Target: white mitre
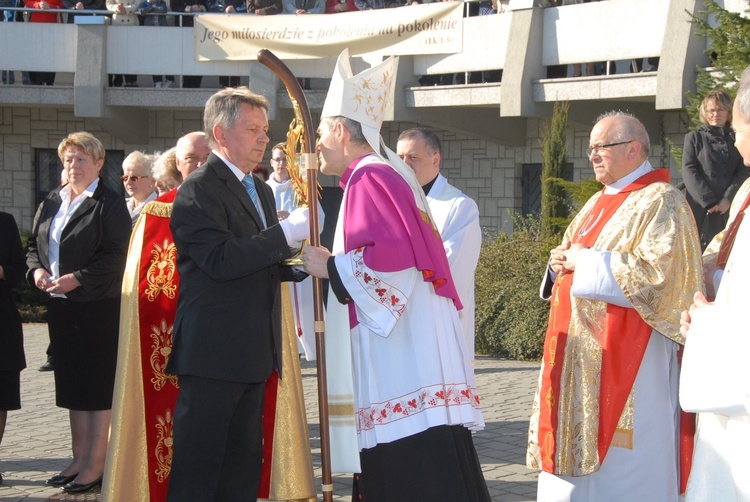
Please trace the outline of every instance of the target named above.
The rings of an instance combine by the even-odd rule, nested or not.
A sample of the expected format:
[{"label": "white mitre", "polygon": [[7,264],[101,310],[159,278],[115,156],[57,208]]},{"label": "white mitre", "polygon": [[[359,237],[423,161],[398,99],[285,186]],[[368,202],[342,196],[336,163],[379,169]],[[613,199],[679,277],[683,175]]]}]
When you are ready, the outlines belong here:
[{"label": "white mitre", "polygon": [[405,179],[412,189],[419,208],[431,216],[425,195],[419,184],[413,171],[398,155],[386,146],[380,134],[385,112],[395,80],[398,59],[393,55],[378,65],[353,76],[348,49],[344,49],[338,58],[329,89],[320,118],[342,116],[360,123],[364,137],[375,152],[383,159],[387,158],[390,165]]}]

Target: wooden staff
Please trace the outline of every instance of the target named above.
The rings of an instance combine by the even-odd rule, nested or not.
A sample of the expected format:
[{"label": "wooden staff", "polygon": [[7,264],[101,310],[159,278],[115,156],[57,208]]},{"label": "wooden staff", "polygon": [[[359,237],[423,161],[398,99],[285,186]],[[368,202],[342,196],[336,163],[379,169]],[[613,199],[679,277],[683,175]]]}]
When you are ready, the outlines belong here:
[{"label": "wooden staff", "polygon": [[[295,119],[302,124],[303,137],[301,142],[302,160],[300,167],[307,170],[307,200],[309,209],[310,245],[320,246],[317,194],[317,156],[315,152],[314,130],[311,113],[304,93],[296,78],[288,67],[271,52],[265,48],[258,52],[257,59],[275,73],[285,85],[295,111]],[[333,502],[333,488],[331,472],[327,379],[325,353],[325,324],[323,316],[323,303],[322,282],[321,278],[313,277],[313,291],[318,384],[318,392],[323,498],[324,502]]]}]

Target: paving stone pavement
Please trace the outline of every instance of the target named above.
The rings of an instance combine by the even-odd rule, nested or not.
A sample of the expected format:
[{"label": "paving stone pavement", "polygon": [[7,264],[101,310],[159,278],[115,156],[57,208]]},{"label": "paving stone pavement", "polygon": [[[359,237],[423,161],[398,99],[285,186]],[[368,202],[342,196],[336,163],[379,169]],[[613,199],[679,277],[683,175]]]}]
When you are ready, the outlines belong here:
[{"label": "paving stone pavement", "polygon": [[[54,383],[52,372],[40,372],[36,369],[46,360],[45,352],[48,342],[47,327],[43,324],[25,324],[24,328],[26,356],[28,368],[22,372],[22,410],[9,412],[8,422],[0,450],[0,471],[5,479],[0,488],[0,501],[7,502],[25,501],[100,501],[98,490],[80,495],[68,495],[55,488],[46,487],[43,482],[66,466],[70,457],[70,443],[67,411],[54,406]],[[487,428],[475,435],[474,440],[493,502],[512,502],[533,501],[536,497],[536,474],[525,467],[526,432],[538,371],[538,363],[522,362],[479,356],[475,362],[475,370]],[[319,435],[315,363],[302,362],[302,374],[319,499],[322,500],[320,488]],[[334,476],[334,501],[351,502],[350,492],[351,476]]]}]

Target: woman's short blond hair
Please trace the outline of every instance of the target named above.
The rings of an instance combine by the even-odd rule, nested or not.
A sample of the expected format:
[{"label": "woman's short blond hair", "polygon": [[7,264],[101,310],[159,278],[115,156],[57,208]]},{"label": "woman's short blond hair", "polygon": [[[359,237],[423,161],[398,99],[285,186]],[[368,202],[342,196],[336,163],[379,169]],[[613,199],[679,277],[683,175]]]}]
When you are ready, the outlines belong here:
[{"label": "woman's short blond hair", "polygon": [[94,136],[90,133],[82,131],[70,133],[67,137],[62,140],[57,149],[60,160],[63,161],[64,152],[71,147],[80,149],[92,157],[95,162],[105,158],[106,152],[101,142]]}]

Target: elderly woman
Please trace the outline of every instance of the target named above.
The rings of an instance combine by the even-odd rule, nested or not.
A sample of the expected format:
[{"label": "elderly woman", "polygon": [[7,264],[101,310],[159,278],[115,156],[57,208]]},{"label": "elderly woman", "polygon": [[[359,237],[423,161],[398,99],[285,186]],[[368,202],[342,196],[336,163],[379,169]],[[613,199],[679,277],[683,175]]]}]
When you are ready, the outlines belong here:
[{"label": "elderly woman", "polygon": [[155,183],[152,174],[153,157],[136,150],[131,153],[124,159],[122,167],[123,171],[122,179],[125,190],[130,196],[126,201],[127,208],[134,226],[145,204],[156,198]]},{"label": "elderly woman", "polygon": [[121,284],[131,229],[129,215],[123,198],[104,184],[99,178],[104,163],[105,151],[100,141],[88,132],[74,132],[64,139],[58,147],[58,153],[70,183],[50,192],[40,205],[35,218],[27,251],[28,281],[47,295],[48,323],[54,367],[56,405],[69,409],[72,440],[73,460],[60,473],[47,480],[47,485],[60,486],[68,493],[85,492],[100,484],[105,462],[109,431],[117,351]]},{"label": "elderly woman", "polygon": [[177,167],[176,160],[176,148],[172,147],[158,156],[154,164],[153,171],[153,175],[158,193],[159,197],[176,188],[182,183],[183,178]]},{"label": "elderly woman", "polygon": [[686,197],[694,216],[700,235],[703,250],[717,233],[725,227],[731,202],[740,186],[748,176],[748,172],[739,153],[735,147],[735,136],[731,126],[733,101],[726,91],[717,88],[707,94],[701,104],[699,114],[702,124],[694,131],[690,132],[685,136],[683,154],[683,179],[687,190]]}]

